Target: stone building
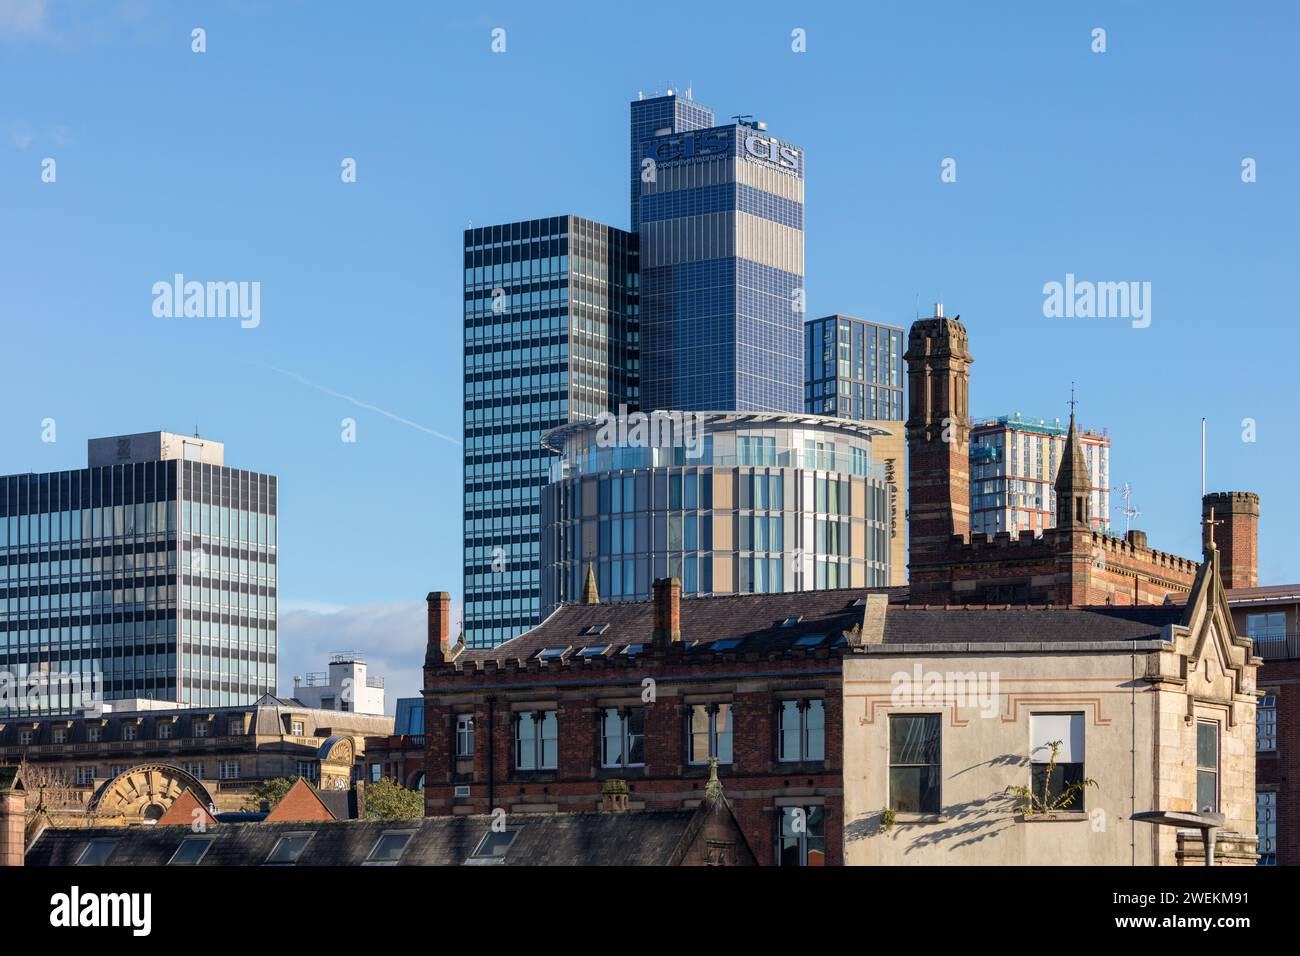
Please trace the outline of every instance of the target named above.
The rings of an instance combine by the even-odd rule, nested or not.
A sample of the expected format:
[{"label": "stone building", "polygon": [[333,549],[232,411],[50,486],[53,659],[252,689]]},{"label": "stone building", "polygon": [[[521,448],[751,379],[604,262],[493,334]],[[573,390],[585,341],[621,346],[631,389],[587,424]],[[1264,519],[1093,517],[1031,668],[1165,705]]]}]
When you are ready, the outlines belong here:
[{"label": "stone building", "polygon": [[[1204,858],[1200,835],[1137,821],[1134,815],[1155,811],[1223,814],[1216,856],[1220,864],[1255,863],[1255,679],[1258,662],[1248,638],[1237,634],[1219,576],[1218,554],[1210,545],[1187,602],[1160,606],[1020,607],[892,605],[844,656],[845,859],[848,864],[1202,865]],[[1007,788],[1028,787],[1037,800]],[[1082,786],[1068,801],[1071,784]]]},{"label": "stone building", "polygon": [[37,779],[47,783],[46,801],[57,800],[56,810],[71,820],[79,815],[98,824],[132,823],[157,820],[187,788],[219,811],[236,811],[250,806],[258,783],[278,777],[303,777],[327,790],[347,790],[355,779],[367,736],[391,733],[392,717],[308,708],[297,702],[266,695],[253,704],[216,708],[159,707],[158,702],[112,702],[98,714],[12,719],[0,723],[0,764],[26,766],[28,802],[36,799]]}]

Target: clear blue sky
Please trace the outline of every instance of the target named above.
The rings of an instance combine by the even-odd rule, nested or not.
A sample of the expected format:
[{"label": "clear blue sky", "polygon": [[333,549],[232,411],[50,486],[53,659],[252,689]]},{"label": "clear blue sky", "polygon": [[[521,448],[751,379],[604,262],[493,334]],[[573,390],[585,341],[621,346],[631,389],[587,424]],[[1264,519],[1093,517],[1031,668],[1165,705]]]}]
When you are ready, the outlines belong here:
[{"label": "clear blue sky", "polygon": [[[1260,492],[1262,581],[1300,581],[1295,507],[1296,322],[1290,300],[1299,254],[1300,158],[1294,66],[1300,17],[1290,3],[871,4],[826,8],[759,2],[666,9],[624,4],[432,4],[0,1],[0,473],[81,467],[87,437],[164,428],[224,439],[228,463],[281,477],[281,606],[321,611],[305,623],[323,651],[365,643],[390,652],[389,672],[416,666],[420,636],[355,625],[376,605],[420,627],[417,603],[429,589],[460,591],[460,447],[461,408],[460,243],[464,226],[570,212],[627,226],[627,104],[638,92],[687,85],[722,117],[749,112],[807,151],[806,243],[809,314],[841,311],[904,325],[939,297],[968,325],[973,351],[972,411],[1065,416],[1071,380],[1077,381],[1082,421],[1112,434],[1112,484],[1131,483],[1153,546],[1191,556],[1199,554],[1200,416],[1209,417],[1209,487]],[[261,282],[261,326],[242,330],[236,321],[155,318],[151,286],[180,272],[193,279]],[[1065,278],[1152,283],[1152,325],[1142,330],[1121,319],[1045,319],[1042,286]],[[281,683],[298,665],[288,626]],[[357,159],[358,183],[339,182],[344,157]],[[191,53],[191,28],[207,29],[207,53]],[[357,443],[339,440],[343,417],[357,419]],[[939,182],[943,158],[957,160],[957,183]],[[1241,182],[1242,158],[1257,160],[1258,182]],[[506,53],[490,52],[492,28],[506,29]],[[57,183],[41,183],[43,158],[57,160]],[[42,419],[57,420],[57,443],[41,442]],[[1091,52],[1093,27],[1107,30],[1105,54]],[[793,29],[807,30],[807,53],[791,52]],[[1240,440],[1246,417],[1257,421],[1257,442]]]}]

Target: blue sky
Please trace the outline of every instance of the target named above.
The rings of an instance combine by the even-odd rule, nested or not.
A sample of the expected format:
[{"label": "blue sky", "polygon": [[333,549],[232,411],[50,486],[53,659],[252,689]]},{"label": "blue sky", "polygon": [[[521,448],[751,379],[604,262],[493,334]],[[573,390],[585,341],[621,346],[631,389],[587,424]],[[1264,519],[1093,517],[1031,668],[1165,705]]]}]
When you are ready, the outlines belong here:
[{"label": "blue sky", "polygon": [[[1299,256],[1300,156],[1293,67],[1300,17],[1290,4],[875,3],[854,5],[696,4],[687,12],[624,4],[433,4],[73,2],[0,0],[0,473],[81,467],[88,437],[164,428],[224,439],[229,464],[278,474],[281,484],[282,687],[332,649],[366,649],[399,694],[415,690],[427,590],[460,590],[460,243],[464,226],[570,212],[627,226],[627,103],[639,92],[686,85],[721,117],[750,112],[807,152],[806,245],[809,314],[840,311],[904,325],[939,298],[968,325],[973,353],[972,411],[1064,417],[1073,379],[1083,423],[1111,430],[1113,484],[1131,483],[1153,546],[1194,557],[1199,553],[1200,417],[1209,417],[1209,487],[1261,493],[1261,581],[1300,581],[1294,490],[1297,333],[1289,299]],[[154,317],[152,285],[180,272],[193,279],[261,282],[261,322]],[[1150,327],[1119,319],[1044,318],[1043,286],[1073,273],[1082,280],[1151,282]],[[357,183],[339,181],[343,158],[357,160]],[[357,420],[357,442],[341,442],[341,418]],[[207,30],[207,53],[191,52],[192,28]],[[957,182],[939,181],[944,158],[957,160]],[[57,182],[40,181],[44,158],[56,159]],[[1106,29],[1106,52],[1091,52],[1093,28]],[[43,419],[57,422],[57,442],[41,442]],[[1257,182],[1241,182],[1244,158],[1256,160]],[[506,52],[490,51],[495,27],[505,29]],[[791,51],[794,29],[806,30],[806,53]],[[1256,442],[1242,441],[1244,418],[1256,421]]]}]

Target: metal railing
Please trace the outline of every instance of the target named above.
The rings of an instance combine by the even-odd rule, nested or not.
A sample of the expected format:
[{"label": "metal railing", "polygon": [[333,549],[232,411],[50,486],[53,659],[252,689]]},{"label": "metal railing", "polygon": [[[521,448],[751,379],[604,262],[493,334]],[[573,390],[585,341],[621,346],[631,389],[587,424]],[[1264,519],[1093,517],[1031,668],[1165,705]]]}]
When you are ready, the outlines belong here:
[{"label": "metal railing", "polygon": [[1251,635],[1256,655],[1265,660],[1291,660],[1300,659],[1300,631],[1272,631],[1265,634]]}]

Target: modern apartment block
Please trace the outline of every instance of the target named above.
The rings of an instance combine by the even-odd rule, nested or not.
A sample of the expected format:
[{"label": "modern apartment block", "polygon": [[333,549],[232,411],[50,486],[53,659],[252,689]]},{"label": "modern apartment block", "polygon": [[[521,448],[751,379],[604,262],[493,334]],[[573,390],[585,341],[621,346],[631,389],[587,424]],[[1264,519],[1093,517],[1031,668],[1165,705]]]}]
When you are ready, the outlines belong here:
[{"label": "modern apartment block", "polygon": [[[802,412],[802,325],[804,314],[803,151],[767,133],[765,124],[741,116],[732,124],[699,129],[661,129],[643,139],[647,107],[644,101],[632,103],[633,168],[641,192],[634,220],[641,239],[641,402],[643,409],[720,410],[752,412]],[[704,121],[705,115],[691,113],[689,122]]]},{"label": "modern apartment block", "polygon": [[273,476],[224,466],[223,443],[163,431],[89,440],[87,469],[0,477],[0,671],[10,678],[9,693],[0,698],[0,713],[60,714],[79,710],[93,698],[169,700],[183,705],[223,707],[250,704],[277,687],[277,479]]},{"label": "modern apartment block", "polygon": [[889,490],[890,532],[890,586],[906,584],[906,525],[902,512],[905,505],[906,444],[904,424],[903,349],[904,329],[835,313],[805,322],[805,410],[809,413],[852,419],[876,427],[880,433],[873,437],[873,457],[883,465]]},{"label": "modern apartment block", "polygon": [[575,216],[567,215],[465,230],[464,243],[464,633],[469,646],[490,648],[538,622],[538,494],[548,478],[550,453],[540,446],[541,435],[552,428],[635,403],[638,356],[636,235]]},{"label": "modern apartment block", "polygon": [[[1052,484],[1057,472],[1069,429],[1059,420],[1032,419],[1018,414],[976,421],[971,428],[970,447],[971,501],[970,530],[990,535],[1009,530],[1013,537],[1025,530],[1037,534],[1056,524],[1056,499]],[[1076,430],[1076,436],[1082,450],[1091,480],[1090,518],[1093,529],[1108,530],[1110,509],[1109,431]]]},{"label": "modern apartment block", "polygon": [[833,314],[805,322],[805,399],[804,410],[810,413],[847,418],[859,421],[904,421],[903,380],[904,329],[840,314]]}]

